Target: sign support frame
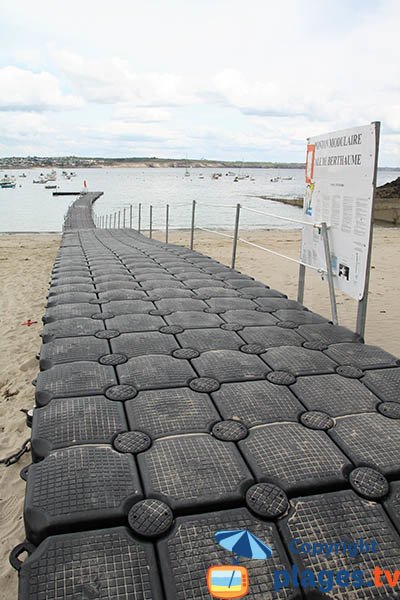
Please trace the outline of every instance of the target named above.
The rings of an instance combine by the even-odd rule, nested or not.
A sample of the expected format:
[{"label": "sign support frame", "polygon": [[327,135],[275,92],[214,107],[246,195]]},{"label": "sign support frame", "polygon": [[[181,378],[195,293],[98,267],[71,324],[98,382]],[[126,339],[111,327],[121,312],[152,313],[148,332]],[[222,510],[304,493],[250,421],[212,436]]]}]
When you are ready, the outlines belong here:
[{"label": "sign support frame", "polygon": [[298,279],[298,284],[297,301],[302,304],[304,303],[304,294],[305,284],[306,268],[304,264],[300,264],[299,266]]},{"label": "sign support frame", "polygon": [[331,307],[332,321],[334,325],[338,325],[337,303],[336,302],[335,287],[334,283],[332,270],[330,248],[329,243],[327,223],[323,222],[321,224],[321,233],[323,240],[325,256],[329,293]]},{"label": "sign support frame", "polygon": [[363,297],[358,301],[357,306],[356,329],[356,333],[364,338],[365,333],[367,312],[371,263],[373,236],[374,210],[376,199],[376,190],[377,176],[379,153],[381,121],[375,121],[370,124],[375,125],[375,155],[373,179],[372,183],[373,187],[373,193],[372,208],[369,241],[367,257],[366,271],[364,291]]}]

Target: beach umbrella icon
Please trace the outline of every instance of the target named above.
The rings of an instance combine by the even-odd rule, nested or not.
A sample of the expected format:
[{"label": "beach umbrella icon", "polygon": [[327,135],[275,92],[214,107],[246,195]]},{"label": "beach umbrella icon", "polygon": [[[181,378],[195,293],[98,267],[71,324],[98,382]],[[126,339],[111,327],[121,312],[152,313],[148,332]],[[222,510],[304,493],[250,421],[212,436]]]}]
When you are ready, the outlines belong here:
[{"label": "beach umbrella icon", "polygon": [[215,538],[218,544],[227,550],[241,557],[252,559],[264,560],[270,558],[272,555],[272,549],[253,534],[247,530],[223,530],[215,533]]}]

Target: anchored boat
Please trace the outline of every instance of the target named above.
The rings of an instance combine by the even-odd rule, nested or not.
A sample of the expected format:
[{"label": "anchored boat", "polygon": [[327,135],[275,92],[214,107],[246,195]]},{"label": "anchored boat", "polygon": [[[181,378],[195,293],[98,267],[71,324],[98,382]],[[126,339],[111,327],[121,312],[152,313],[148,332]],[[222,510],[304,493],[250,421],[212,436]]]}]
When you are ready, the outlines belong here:
[{"label": "anchored boat", "polygon": [[48,180],[48,178],[42,173],[41,173],[38,179],[34,180],[33,179],[33,183],[38,184],[46,184]]},{"label": "anchored boat", "polygon": [[56,181],[57,177],[57,172],[53,169],[47,176],[47,181]]},{"label": "anchored boat", "polygon": [[7,173],[0,181],[0,188],[15,188],[16,186],[16,182],[15,177],[11,176],[8,176]]}]

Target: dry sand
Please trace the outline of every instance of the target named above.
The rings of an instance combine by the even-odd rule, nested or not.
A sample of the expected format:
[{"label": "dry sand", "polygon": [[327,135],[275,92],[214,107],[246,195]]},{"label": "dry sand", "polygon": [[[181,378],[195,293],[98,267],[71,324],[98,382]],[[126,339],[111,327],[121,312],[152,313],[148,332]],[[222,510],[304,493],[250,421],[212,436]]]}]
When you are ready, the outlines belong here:
[{"label": "dry sand", "polygon": [[[25,415],[19,410],[31,408],[34,402],[34,389],[31,383],[36,376],[38,368],[38,363],[35,357],[40,345],[41,318],[43,314],[49,282],[49,275],[60,241],[60,236],[45,234],[21,234],[13,235],[1,234],[0,240],[0,325],[2,334],[0,340],[0,458],[7,456],[20,447],[30,435],[30,431],[25,424]],[[9,566],[8,555],[13,547],[24,539],[23,521],[22,516],[25,483],[19,476],[19,471],[31,461],[26,453],[17,464],[7,467],[0,465],[0,599],[11,600],[17,597],[17,573]],[[22,325],[28,319],[39,322],[29,327]]]},{"label": "dry sand", "polygon": [[[20,410],[32,407],[34,394],[31,382],[37,375],[38,364],[35,356],[40,346],[41,317],[44,311],[51,268],[58,248],[60,237],[52,234],[0,234],[0,319],[2,336],[0,342],[0,458],[7,456],[22,445],[30,434],[25,425],[25,416]],[[370,294],[366,342],[380,346],[400,357],[400,326],[399,309],[400,287],[400,229],[375,227]],[[30,463],[29,455],[24,455],[18,464],[8,467],[0,466],[0,599],[11,600],[17,597],[17,574],[8,564],[8,552],[24,538],[22,514],[25,485],[19,476],[20,469]],[[240,243],[238,251],[237,268],[282,291],[292,298],[296,298],[297,265]],[[300,231],[260,230],[241,234],[247,239],[293,257],[298,258]],[[231,257],[231,240],[196,230],[194,248],[229,265]],[[305,302],[308,307],[329,317],[328,285],[311,272],[307,277]],[[340,323],[352,328],[355,322],[356,302],[339,294],[338,301]],[[188,246],[189,235],[187,231],[170,232],[170,241]],[[28,318],[39,322],[31,327],[22,325]],[[161,232],[154,232],[155,239],[163,239]]]},{"label": "dry sand", "polygon": [[[400,228],[382,227],[375,227],[366,334],[366,343],[380,346],[400,357]],[[239,243],[236,264],[238,270],[252,276],[266,284],[283,292],[293,299],[297,298],[298,265],[247,245]],[[301,230],[257,230],[240,232],[242,238],[288,256],[299,259]],[[306,276],[305,297],[304,302],[306,306],[330,319],[330,307],[327,282],[322,280],[314,271],[308,270]],[[230,264],[232,252],[232,240],[202,231],[196,231],[194,249],[213,257],[226,264]],[[357,302],[337,291],[339,323],[354,330],[356,320]],[[185,245],[189,245],[189,231],[170,231],[169,242]],[[162,240],[166,239],[163,232],[154,232],[154,238]]]}]

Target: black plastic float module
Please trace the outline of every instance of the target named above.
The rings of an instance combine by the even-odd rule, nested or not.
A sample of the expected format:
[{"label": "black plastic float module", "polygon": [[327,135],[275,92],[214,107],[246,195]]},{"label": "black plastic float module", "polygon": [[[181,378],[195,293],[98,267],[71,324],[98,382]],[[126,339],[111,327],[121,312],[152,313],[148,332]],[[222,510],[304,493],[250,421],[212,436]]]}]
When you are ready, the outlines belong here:
[{"label": "black plastic float module", "polygon": [[[272,548],[272,557],[265,561],[237,560],[249,573],[249,600],[282,600],[325,597],[303,588],[291,576],[295,569],[313,572],[361,569],[367,576],[376,565],[394,571],[400,565],[400,361],[379,348],[363,345],[359,337],[343,327],[337,327],[281,293],[194,251],[150,240],[132,230],[94,229],[90,206],[100,194],[84,194],[68,210],[61,245],[54,266],[44,323],[32,427],[32,464],[22,475],[28,480],[24,513],[26,540],[12,551],[11,561],[20,574],[19,600],[101,599],[106,600],[209,600],[205,574],[210,566],[232,564],[232,555],[217,544],[214,535],[219,530],[248,530]],[[377,541],[377,553],[298,555],[293,539],[308,545],[361,540]],[[383,586],[343,590],[335,583],[329,597],[358,599],[395,598],[386,582]],[[23,563],[20,559],[25,550],[29,556]]]}]

